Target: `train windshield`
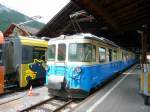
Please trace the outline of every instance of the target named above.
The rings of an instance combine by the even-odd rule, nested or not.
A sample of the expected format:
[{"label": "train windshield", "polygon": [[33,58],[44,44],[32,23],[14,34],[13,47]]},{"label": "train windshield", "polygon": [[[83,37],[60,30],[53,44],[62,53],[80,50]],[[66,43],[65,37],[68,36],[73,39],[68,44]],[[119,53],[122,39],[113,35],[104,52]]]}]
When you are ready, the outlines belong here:
[{"label": "train windshield", "polygon": [[33,53],[33,57],[34,59],[45,60],[45,49],[44,48],[40,48],[36,47],[38,48],[34,48]]},{"label": "train windshield", "polygon": [[49,45],[48,47],[47,56],[48,60],[53,61],[55,60],[55,52],[56,46],[54,45]]},{"label": "train windshield", "polygon": [[33,47],[29,46],[22,46],[22,63],[25,64],[33,62]]},{"label": "train windshield", "polygon": [[68,55],[69,61],[74,61],[87,62],[91,62],[92,60],[92,45],[87,43],[73,43],[69,45],[69,57]]}]

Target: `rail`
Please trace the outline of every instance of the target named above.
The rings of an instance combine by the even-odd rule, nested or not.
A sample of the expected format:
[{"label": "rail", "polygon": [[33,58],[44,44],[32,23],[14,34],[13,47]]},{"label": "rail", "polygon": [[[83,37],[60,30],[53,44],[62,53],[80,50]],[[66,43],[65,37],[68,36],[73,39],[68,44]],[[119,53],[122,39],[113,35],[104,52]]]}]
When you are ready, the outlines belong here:
[{"label": "rail", "polygon": [[68,105],[74,101],[75,100],[69,99],[63,99],[59,97],[54,96],[42,102],[37,103],[36,105],[32,105],[32,106],[22,110],[19,111],[21,112],[25,112],[40,111],[46,111],[53,112],[57,112],[64,108]]}]

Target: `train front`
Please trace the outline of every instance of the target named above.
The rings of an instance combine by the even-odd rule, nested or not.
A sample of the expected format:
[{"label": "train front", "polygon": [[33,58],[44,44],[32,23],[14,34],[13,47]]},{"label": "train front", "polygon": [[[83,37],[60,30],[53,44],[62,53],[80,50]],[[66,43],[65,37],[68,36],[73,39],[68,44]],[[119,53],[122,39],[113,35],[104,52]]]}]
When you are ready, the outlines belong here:
[{"label": "train front", "polygon": [[89,79],[90,72],[87,70],[85,70],[89,68],[84,66],[87,66],[92,60],[92,45],[87,43],[85,43],[82,41],[78,43],[74,42],[70,39],[71,40],[57,40],[49,42],[48,50],[47,55],[47,70],[46,83],[50,94],[63,97],[82,98],[86,97],[89,93],[90,89],[90,77]]}]

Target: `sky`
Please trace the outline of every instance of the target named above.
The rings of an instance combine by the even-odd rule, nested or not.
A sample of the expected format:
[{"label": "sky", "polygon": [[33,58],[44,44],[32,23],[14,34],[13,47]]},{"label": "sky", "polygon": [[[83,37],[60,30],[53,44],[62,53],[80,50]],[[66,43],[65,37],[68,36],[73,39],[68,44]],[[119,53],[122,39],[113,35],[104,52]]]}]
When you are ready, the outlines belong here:
[{"label": "sky", "polygon": [[37,16],[41,16],[42,18],[37,21],[39,21],[45,23],[46,23],[55,15],[71,0],[0,0],[0,3],[5,6],[15,10],[24,14],[30,17]]}]

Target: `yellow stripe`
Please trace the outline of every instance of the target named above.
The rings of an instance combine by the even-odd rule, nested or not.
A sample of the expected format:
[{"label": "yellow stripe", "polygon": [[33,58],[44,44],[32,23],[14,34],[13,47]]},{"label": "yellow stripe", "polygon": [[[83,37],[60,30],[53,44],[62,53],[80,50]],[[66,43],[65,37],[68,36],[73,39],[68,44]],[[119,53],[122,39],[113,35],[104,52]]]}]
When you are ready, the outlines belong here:
[{"label": "yellow stripe", "polygon": [[48,42],[44,40],[39,39],[35,39],[27,37],[24,37],[20,36],[20,38],[22,45],[35,46],[44,47],[48,47]]}]

